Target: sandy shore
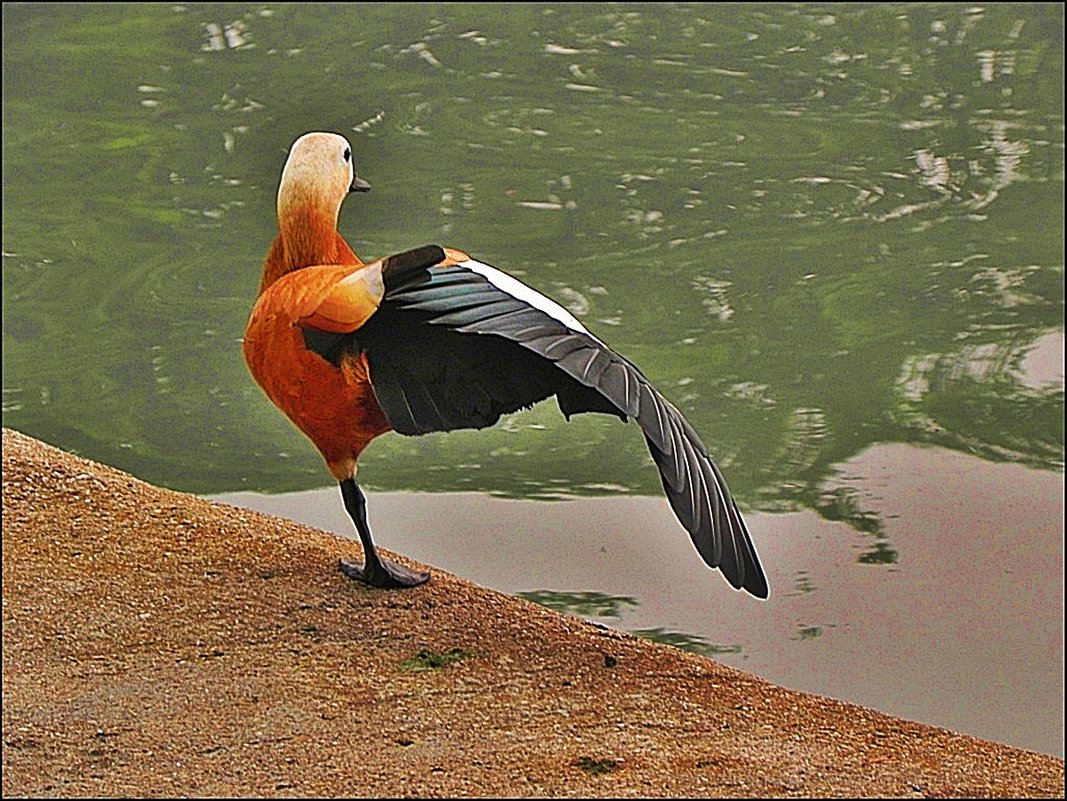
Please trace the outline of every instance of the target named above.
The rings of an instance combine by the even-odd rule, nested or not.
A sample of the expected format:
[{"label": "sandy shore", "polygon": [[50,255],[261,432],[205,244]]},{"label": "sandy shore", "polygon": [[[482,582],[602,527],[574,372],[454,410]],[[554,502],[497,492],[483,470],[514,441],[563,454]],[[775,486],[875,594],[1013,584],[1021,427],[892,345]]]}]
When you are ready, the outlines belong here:
[{"label": "sandy shore", "polygon": [[281,520],[161,489],[5,429],[3,436],[3,795],[451,796],[1064,796],[1064,761],[785,689],[687,652],[600,628],[432,569],[433,581],[415,590],[386,592],[360,587],[335,571],[338,557],[359,552],[354,542]]}]

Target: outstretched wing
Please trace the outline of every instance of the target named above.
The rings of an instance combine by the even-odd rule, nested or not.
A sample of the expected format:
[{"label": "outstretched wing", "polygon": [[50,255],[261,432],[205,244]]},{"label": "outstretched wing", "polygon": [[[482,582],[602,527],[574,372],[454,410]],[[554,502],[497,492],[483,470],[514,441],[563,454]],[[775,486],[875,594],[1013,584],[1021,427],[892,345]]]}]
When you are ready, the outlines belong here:
[{"label": "outstretched wing", "polygon": [[304,335],[309,347],[339,365],[346,354],[366,353],[374,392],[393,429],[407,435],[462,428],[480,428],[493,424],[501,416],[555,395],[564,415],[598,411],[636,420],[643,430],[670,504],[707,565],[720,568],[733,586],[766,598],[769,589],[746,527],[722,475],[699,438],[680,412],[649,383],[637,368],[598,339],[564,308],[512,277],[459,252],[428,246],[383,261],[384,296],[378,309],[359,329],[345,335],[309,329]]}]

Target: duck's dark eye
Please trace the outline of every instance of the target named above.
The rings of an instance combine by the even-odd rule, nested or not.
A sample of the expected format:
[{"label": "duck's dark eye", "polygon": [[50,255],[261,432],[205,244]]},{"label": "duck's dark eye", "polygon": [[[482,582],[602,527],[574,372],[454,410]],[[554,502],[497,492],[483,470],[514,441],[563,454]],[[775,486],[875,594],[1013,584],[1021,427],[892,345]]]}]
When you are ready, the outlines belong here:
[{"label": "duck's dark eye", "polygon": [[346,162],[350,161],[351,155],[351,150],[348,148],[346,148],[343,153],[343,157]]}]

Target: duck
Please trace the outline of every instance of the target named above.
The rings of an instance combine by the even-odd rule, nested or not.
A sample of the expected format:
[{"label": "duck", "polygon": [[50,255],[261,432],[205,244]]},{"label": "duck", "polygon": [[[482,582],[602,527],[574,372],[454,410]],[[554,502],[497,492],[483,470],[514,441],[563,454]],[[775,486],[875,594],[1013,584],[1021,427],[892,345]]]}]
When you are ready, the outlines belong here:
[{"label": "duck", "polygon": [[747,527],[722,473],[698,435],[679,410],[626,358],[618,354],[563,306],[514,277],[456,248],[429,244],[364,263],[336,228],[342,203],[351,194],[369,192],[370,184],[356,173],[351,142],[334,132],[309,132],[294,140],[282,169],[277,196],[278,230],[263,265],[259,289],[243,338],[243,354],[251,375],[268,397],[317,448],[340,489],[341,499],[361,541],[364,560],[341,558],[337,568],[349,578],[380,589],[408,589],[426,583],[430,575],[379,556],[368,521],[366,497],[357,480],[357,460],[371,441],[390,431],[406,436],[489,427],[505,416],[554,396],[562,414],[599,413],[635,421],[642,431],[669,504],[705,564],[719,570],[733,588],[767,599],[768,583]]}]

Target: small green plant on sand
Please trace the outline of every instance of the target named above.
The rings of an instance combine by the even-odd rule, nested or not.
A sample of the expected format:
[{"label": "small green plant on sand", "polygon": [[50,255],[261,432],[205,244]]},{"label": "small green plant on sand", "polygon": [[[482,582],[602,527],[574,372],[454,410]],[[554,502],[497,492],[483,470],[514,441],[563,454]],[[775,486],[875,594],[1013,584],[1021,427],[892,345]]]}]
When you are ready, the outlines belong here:
[{"label": "small green plant on sand", "polygon": [[439,652],[428,649],[422,649],[413,657],[401,663],[400,668],[406,671],[422,671],[438,669],[454,662],[473,656],[473,654],[460,648],[453,648],[446,651]]},{"label": "small green plant on sand", "polygon": [[618,768],[618,761],[611,759],[594,759],[587,756],[583,756],[576,760],[573,765],[591,774],[598,775],[609,773]]}]

